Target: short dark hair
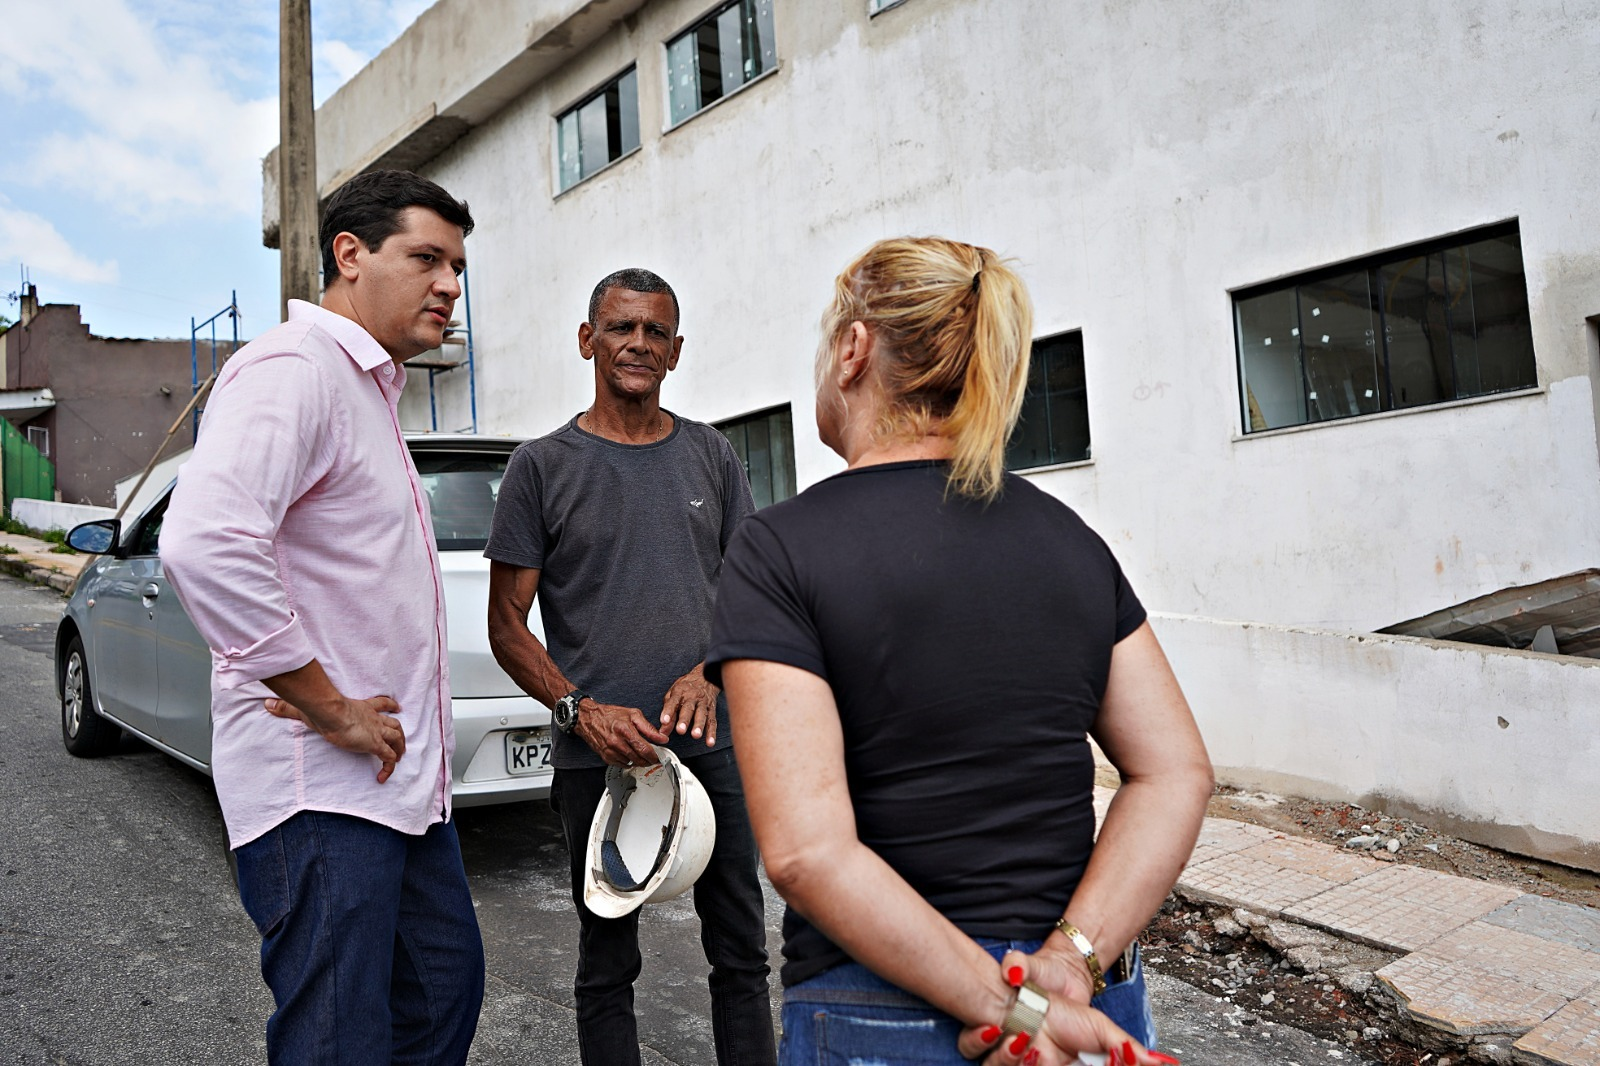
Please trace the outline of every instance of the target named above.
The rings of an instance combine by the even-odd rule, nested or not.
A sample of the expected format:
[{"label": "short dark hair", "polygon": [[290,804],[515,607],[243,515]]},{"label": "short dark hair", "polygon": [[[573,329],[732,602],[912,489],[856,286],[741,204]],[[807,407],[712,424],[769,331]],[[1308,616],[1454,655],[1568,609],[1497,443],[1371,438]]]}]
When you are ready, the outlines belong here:
[{"label": "short dark hair", "polygon": [[626,268],[609,274],[598,283],[592,293],[588,308],[588,320],[591,326],[596,326],[600,306],[609,291],[616,288],[642,293],[665,293],[672,299],[675,318],[674,329],[681,323],[681,312],[675,292],[665,280],[653,272],[642,268]]},{"label": "short dark hair", "polygon": [[334,238],[341,232],[353,233],[370,251],[377,251],[386,239],[401,229],[400,215],[406,208],[417,206],[434,211],[448,222],[460,227],[464,237],[472,232],[474,223],[466,203],[455,199],[439,185],[412,172],[397,170],[377,170],[358,175],[339,187],[328,200],[319,229],[324,287],[339,275],[333,249]]}]

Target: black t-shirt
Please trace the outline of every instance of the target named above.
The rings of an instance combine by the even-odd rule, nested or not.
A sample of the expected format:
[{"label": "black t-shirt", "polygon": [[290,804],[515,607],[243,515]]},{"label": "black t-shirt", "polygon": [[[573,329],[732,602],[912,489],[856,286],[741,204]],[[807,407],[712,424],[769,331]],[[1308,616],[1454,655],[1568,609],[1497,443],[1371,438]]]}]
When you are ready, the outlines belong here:
[{"label": "black t-shirt", "polygon": [[[1020,478],[1007,475],[1002,496],[987,507],[946,492],[947,463],[928,461],[875,465],[837,475],[744,521],[726,551],[706,673],[720,684],[720,663],[745,658],[785,663],[822,676],[833,689],[844,737],[846,770],[859,838],[954,924],[973,937],[1042,938],[1064,911],[1087,862],[1093,843],[1093,758],[1086,739],[1104,694],[1112,646],[1142,625],[1146,615],[1107,546],[1069,507]],[[783,983],[791,986],[847,959],[846,954],[790,908],[785,914]]]}]

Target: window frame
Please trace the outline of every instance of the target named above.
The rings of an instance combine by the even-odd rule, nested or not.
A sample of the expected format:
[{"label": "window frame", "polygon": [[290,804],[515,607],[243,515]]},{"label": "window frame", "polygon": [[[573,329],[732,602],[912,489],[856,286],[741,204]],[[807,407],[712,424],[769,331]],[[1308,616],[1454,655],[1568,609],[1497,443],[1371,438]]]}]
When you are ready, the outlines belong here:
[{"label": "window frame", "polygon": [[868,14],[869,20],[903,5],[908,0],[867,0]]},{"label": "window frame", "polygon": [[[137,519],[124,538],[123,545],[127,558],[159,558],[159,524],[164,521],[165,512],[170,505],[173,488],[169,488],[163,495]],[[156,542],[153,546],[146,543],[150,540],[151,525],[156,524]]]},{"label": "window frame", "polygon": [[[760,420],[767,421],[770,430],[772,416],[786,412],[789,435],[787,445],[788,469],[784,487],[790,490],[788,495],[778,498],[774,492],[774,499],[768,504],[757,504],[757,509],[779,503],[798,495],[799,489],[797,459],[793,421],[793,405],[787,401],[717,420],[711,424],[726,440],[728,427],[736,424],[745,425]],[[749,455],[739,455],[738,448],[729,441],[750,482]],[[769,443],[769,456],[772,450]],[[752,482],[752,498],[754,493]]]},{"label": "window frame", "polygon": [[663,136],[687,125],[697,117],[744,92],[751,87],[777,74],[783,66],[778,47],[776,5],[780,0],[771,0],[774,6],[772,54],[773,64],[711,102],[703,104],[674,123],[672,115],[672,85],[671,48],[673,44],[719,16],[727,9],[739,6],[742,0],[717,0],[663,39],[660,46],[662,100],[664,105],[662,132]]},{"label": "window frame", "polygon": [[[1046,462],[1028,466],[1012,466],[1007,458],[1006,471],[1024,476],[1045,471],[1090,465],[1094,462],[1093,447],[1094,437],[1088,391],[1087,354],[1083,339],[1083,329],[1079,327],[1058,330],[1033,338],[1030,342],[1030,370],[1036,360],[1039,346],[1074,336],[1078,337],[1078,352],[1083,365],[1084,391],[1083,410],[1088,439],[1086,443],[1083,456],[1074,458],[1056,458],[1054,438],[1047,433],[1047,440],[1050,445],[1050,459]],[[1045,373],[1045,390],[1042,396],[1046,425],[1049,426],[1049,402],[1048,369]],[[1009,453],[1011,440],[1009,436],[1005,445]],[[1018,427],[1022,422],[1022,413],[1019,409]],[[1011,431],[1014,437],[1017,426]]]},{"label": "window frame", "polygon": [[[552,156],[554,199],[558,199],[621,163],[641,151],[643,146],[643,114],[638,91],[639,65],[636,59],[574,99],[570,103],[554,112],[551,120],[553,152]],[[581,174],[581,155],[580,160],[580,176],[570,185],[562,187],[561,124],[565,117],[578,111],[603,95],[631,72],[635,75],[635,106],[638,112],[636,121],[639,142],[585,176]]]},{"label": "window frame", "polygon": [[[1520,218],[1510,218],[1324,265],[1312,269],[1227,290],[1233,337],[1236,408],[1239,429],[1235,439],[1250,439],[1332,425],[1438,410],[1544,391],[1537,351],[1532,349],[1532,299],[1527,288],[1527,264],[1522,252]],[[1256,429],[1251,428],[1249,384],[1239,310],[1241,302],[1284,292],[1297,298],[1301,288],[1360,273],[1370,273],[1406,260],[1441,253],[1504,237],[1515,237],[1522,262],[1523,295],[1529,302],[1529,327],[1533,380],[1527,384],[1399,406],[1388,396],[1389,407]],[[1384,341],[1378,355],[1380,372],[1392,381],[1393,365]],[[1382,334],[1383,319],[1375,316],[1374,335]]]}]

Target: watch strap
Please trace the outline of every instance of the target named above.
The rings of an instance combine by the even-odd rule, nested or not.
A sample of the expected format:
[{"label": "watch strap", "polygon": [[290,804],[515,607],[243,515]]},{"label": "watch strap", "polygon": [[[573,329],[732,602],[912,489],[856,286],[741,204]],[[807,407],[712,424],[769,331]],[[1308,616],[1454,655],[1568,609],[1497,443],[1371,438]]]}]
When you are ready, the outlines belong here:
[{"label": "watch strap", "polygon": [[579,705],[585,699],[590,699],[588,695],[580,690],[575,689],[567,694],[557,701],[556,725],[562,732],[570,733],[575,729]]}]

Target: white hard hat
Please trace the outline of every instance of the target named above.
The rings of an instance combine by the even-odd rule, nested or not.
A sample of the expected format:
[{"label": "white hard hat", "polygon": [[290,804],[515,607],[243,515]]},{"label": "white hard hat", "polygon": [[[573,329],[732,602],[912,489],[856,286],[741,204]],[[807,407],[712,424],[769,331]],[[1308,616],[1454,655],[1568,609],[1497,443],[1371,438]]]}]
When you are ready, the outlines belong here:
[{"label": "white hard hat", "polygon": [[705,869],[715,842],[715,816],[703,785],[671,751],[657,746],[658,765],[607,768],[606,791],[595,813],[587,843],[584,900],[591,912],[606,918],[620,918],[646,903],[672,899],[690,888]]}]

